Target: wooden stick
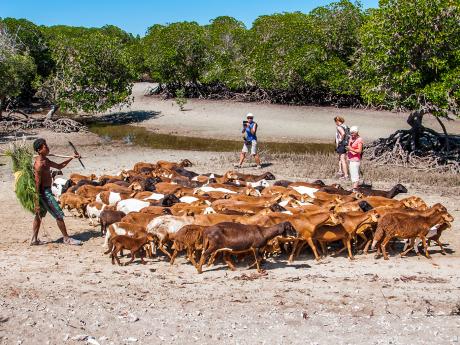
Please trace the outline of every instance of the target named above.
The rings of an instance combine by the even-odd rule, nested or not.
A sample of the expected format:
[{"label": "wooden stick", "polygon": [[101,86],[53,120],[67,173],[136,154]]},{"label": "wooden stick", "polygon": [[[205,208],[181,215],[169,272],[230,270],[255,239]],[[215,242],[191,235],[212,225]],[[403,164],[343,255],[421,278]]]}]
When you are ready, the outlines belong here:
[{"label": "wooden stick", "polygon": [[[73,156],[63,155],[57,154],[53,154],[49,153],[51,154],[46,155],[52,157],[67,158],[73,158]],[[40,156],[36,154],[35,153],[34,157]]]}]

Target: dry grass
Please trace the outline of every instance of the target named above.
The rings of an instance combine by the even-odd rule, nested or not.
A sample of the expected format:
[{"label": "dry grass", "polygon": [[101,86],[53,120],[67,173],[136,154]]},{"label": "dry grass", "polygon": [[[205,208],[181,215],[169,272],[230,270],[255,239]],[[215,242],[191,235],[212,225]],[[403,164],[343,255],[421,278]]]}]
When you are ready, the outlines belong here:
[{"label": "dry grass", "polygon": [[[446,195],[460,195],[460,175],[456,174],[429,172],[393,166],[380,166],[365,159],[361,165],[365,183],[372,183],[375,188],[389,188],[398,182],[414,188],[418,188]],[[287,153],[279,154],[274,154],[267,152],[261,152],[262,161],[270,165],[263,170],[269,170],[277,176],[287,179],[298,180],[309,180],[320,179],[330,182],[338,182],[345,186],[351,187],[351,184],[335,179],[335,175],[338,168],[337,154],[291,154]],[[224,168],[229,166],[236,161],[236,156],[233,154],[223,155],[216,163]]]}]

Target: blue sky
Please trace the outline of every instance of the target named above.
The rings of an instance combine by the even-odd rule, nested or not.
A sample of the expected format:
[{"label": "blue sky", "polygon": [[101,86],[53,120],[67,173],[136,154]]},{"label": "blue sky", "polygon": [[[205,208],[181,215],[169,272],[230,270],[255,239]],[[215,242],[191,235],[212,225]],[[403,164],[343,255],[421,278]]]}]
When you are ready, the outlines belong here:
[{"label": "blue sky", "polygon": [[[195,21],[201,24],[207,24],[212,19],[218,16],[227,15],[243,21],[248,28],[259,15],[295,11],[308,12],[316,7],[327,5],[333,1],[321,0],[314,1],[308,0],[206,0],[133,0],[129,1],[111,0],[0,0],[0,17],[25,18],[39,25],[55,25],[59,24],[76,26],[99,27],[108,24],[112,24],[134,34],[144,35],[148,27],[154,24],[163,24],[181,21]],[[378,0],[363,0],[361,2],[364,8],[378,7]]]}]

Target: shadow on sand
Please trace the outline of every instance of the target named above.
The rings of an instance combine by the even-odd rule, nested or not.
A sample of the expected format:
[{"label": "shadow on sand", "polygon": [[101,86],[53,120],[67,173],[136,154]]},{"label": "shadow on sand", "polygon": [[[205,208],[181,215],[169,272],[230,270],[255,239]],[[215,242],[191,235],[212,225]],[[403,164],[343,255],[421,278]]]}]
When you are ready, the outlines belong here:
[{"label": "shadow on sand", "polygon": [[128,112],[120,112],[107,114],[100,116],[95,116],[83,117],[77,120],[85,125],[106,124],[114,124],[119,125],[123,124],[136,123],[155,118],[162,117],[161,112],[149,111],[130,111]]}]

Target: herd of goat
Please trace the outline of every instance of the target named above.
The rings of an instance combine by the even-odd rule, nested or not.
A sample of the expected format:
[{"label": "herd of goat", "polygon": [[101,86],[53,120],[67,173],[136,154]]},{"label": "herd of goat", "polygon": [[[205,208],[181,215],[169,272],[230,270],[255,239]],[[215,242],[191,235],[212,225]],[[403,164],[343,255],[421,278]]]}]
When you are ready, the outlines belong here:
[{"label": "herd of goat", "polygon": [[[339,249],[334,242],[343,243],[343,247],[336,254],[347,250],[349,259],[354,259],[354,250],[367,253],[370,245],[377,248],[376,258],[382,255],[388,260],[387,246],[391,240],[406,240],[401,256],[406,255],[412,248],[418,254],[418,243],[422,241],[426,257],[430,258],[428,250],[430,240],[436,241],[444,255],[446,253],[439,239],[443,231],[451,227],[453,219],[444,206],[438,203],[430,207],[419,197],[411,196],[399,200],[393,199],[398,193],[407,193],[407,189],[399,183],[387,192],[362,186],[355,192],[347,191],[337,184],[327,185],[319,180],[310,183],[281,180],[269,183],[276,178],[270,171],[259,175],[245,174],[230,170],[223,175],[213,174],[198,174],[187,169],[191,164],[188,159],[178,163],[159,161],[155,163],[136,162],[132,170],[124,171],[115,176],[85,176],[73,173],[68,181],[62,178],[55,179],[52,188],[63,209],[75,210],[79,215],[88,217],[93,225],[100,223],[102,233],[112,261],[120,263],[118,256],[125,249],[131,252],[130,264],[138,255],[142,263],[147,252],[151,257],[159,250],[167,256],[172,265],[179,252],[185,251],[187,258],[201,274],[203,264],[211,265],[221,252],[225,263],[234,271],[234,259],[242,260],[249,254],[255,258],[251,266],[256,266],[260,272],[260,261],[266,256],[287,252],[291,263],[308,243],[317,261],[321,259],[317,244],[322,255],[328,255],[329,246]],[[196,256],[201,250],[199,261]]]}]

